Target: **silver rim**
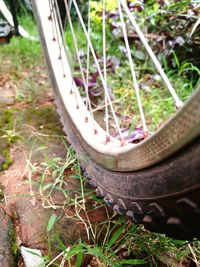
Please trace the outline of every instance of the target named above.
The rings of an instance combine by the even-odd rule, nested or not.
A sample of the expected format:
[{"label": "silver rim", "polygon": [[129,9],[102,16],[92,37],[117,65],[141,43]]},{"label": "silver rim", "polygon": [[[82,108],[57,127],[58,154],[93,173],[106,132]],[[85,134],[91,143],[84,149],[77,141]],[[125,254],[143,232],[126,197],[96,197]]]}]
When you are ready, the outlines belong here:
[{"label": "silver rim", "polygon": [[108,142],[105,141],[106,132],[95,122],[90,114],[88,114],[88,122],[85,121],[85,114],[87,114],[87,108],[84,103],[74,82],[67,57],[66,50],[63,45],[63,38],[58,30],[56,34],[57,43],[52,37],[60,26],[58,20],[55,21],[55,28],[52,28],[52,22],[49,18],[51,13],[49,0],[35,0],[35,5],[40,21],[40,28],[41,36],[45,44],[46,54],[48,54],[48,59],[53,75],[54,83],[57,89],[72,123],[72,126],[88,155],[101,165],[108,169],[116,171],[130,171],[142,169],[152,165],[166,158],[198,136],[200,132],[200,87],[198,87],[194,94],[174,116],[168,121],[154,134],[138,144],[127,144],[123,147],[120,141],[113,138]]}]

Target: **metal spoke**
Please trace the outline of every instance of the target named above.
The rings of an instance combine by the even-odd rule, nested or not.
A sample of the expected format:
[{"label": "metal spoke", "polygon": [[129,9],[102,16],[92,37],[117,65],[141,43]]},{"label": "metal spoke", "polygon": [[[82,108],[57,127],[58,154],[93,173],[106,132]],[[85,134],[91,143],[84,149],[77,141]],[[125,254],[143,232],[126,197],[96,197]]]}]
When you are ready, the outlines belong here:
[{"label": "metal spoke", "polygon": [[[90,16],[91,12],[91,0],[88,0],[88,17],[87,22],[84,22],[82,15],[76,0],[64,0],[64,4],[66,9],[66,19],[68,22],[69,28],[72,35],[73,43],[75,52],[74,53],[79,69],[85,92],[85,102],[86,106],[85,113],[85,122],[89,122],[89,117],[93,125],[95,135],[97,133],[96,124],[94,117],[94,111],[92,108],[92,104],[89,95],[91,60],[95,63],[104,91],[105,127],[106,143],[110,141],[111,136],[110,136],[109,111],[111,111],[115,126],[122,145],[126,144],[120,127],[120,123],[118,119],[109,93],[107,79],[107,51],[106,28],[106,0],[101,0],[102,8],[102,55],[103,67],[101,67],[91,40],[91,20]],[[177,107],[182,106],[182,102],[179,98],[166,75],[159,62],[149,45],[133,16],[130,11],[125,0],[117,0],[118,10],[121,23],[122,31],[131,72],[133,85],[135,92],[139,110],[142,126],[146,136],[148,136],[148,130],[140,95],[139,83],[137,79],[137,74],[135,70],[134,61],[131,52],[131,48],[129,43],[128,34],[125,22],[125,16],[127,17],[133,26],[136,33],[141,40],[145,48],[150,56],[173,98]],[[52,26],[53,40],[58,42],[59,54],[58,58],[61,62],[63,71],[63,76],[65,79],[65,72],[63,56],[68,54],[63,22],[61,18],[60,11],[57,0],[49,0],[50,14],[49,18],[52,22]],[[83,30],[86,40],[86,58],[84,65],[86,62],[86,68],[83,64],[79,51],[77,35],[75,32],[74,24],[70,12],[72,4],[75,7],[77,19],[77,23]],[[77,110],[79,107],[78,101],[79,97],[79,92],[75,90],[76,86],[73,77],[73,66],[70,71],[72,75],[72,84],[70,93],[75,93],[75,97],[77,102]]]},{"label": "metal spoke", "polygon": [[[53,4],[54,0],[49,0],[49,6],[51,10],[51,14],[49,19],[51,20],[52,26],[52,30],[53,34],[56,33],[55,37],[56,35],[55,41],[59,42],[58,43],[60,54],[58,58],[59,62],[60,60],[61,62],[63,73],[63,78],[66,78],[64,64],[62,56],[62,52],[67,52],[66,49],[66,43],[64,37],[64,30],[63,28],[59,10],[58,9],[58,5],[56,0]],[[76,104],[76,108],[79,109],[78,99],[76,91],[74,89],[74,82],[72,78],[71,88],[70,86],[71,89],[69,93],[72,94],[74,93],[75,97]],[[71,73],[71,68],[70,71]],[[71,75],[72,77],[72,72]],[[58,17],[58,21],[57,19]]]},{"label": "metal spoke", "polygon": [[[69,24],[72,35],[73,40],[75,48],[76,54],[77,57],[80,70],[83,82],[86,95],[87,102],[89,107],[89,110],[91,115],[94,128],[94,134],[97,134],[97,131],[95,127],[95,123],[94,118],[90,101],[89,96],[88,90],[88,86],[86,85],[86,81],[84,73],[83,68],[80,57],[79,53],[78,46],[74,30],[70,14],[69,7],[67,1],[68,0],[64,0],[66,10]],[[87,123],[88,119],[87,116],[86,116],[85,120]]]},{"label": "metal spoke", "polygon": [[171,83],[165,73],[159,62],[144,36],[144,35],[140,29],[139,25],[138,25],[130,11],[127,5],[125,0],[119,0],[130,21],[134,28],[136,32],[146,49],[151,58],[155,65],[162,78],[171,94],[175,102],[177,108],[181,107],[183,104],[176,93]]},{"label": "metal spoke", "polygon": [[52,30],[53,36],[52,40],[55,41],[56,41],[55,35],[55,31],[53,21],[53,9],[52,0],[49,0],[48,2],[49,4],[50,14],[48,18],[48,19],[52,21],[51,26],[52,24]]},{"label": "metal spoke", "polygon": [[81,14],[78,6],[76,2],[76,0],[72,0],[78,16],[83,30],[85,34],[85,36],[90,47],[91,52],[95,63],[104,89],[106,97],[107,97],[108,101],[116,126],[118,132],[120,137],[122,147],[124,144],[125,146],[125,142],[123,137],[121,131],[118,120],[117,121],[117,116],[116,116],[108,90],[107,85],[105,81],[97,58],[92,44],[90,38],[89,38],[87,30],[85,25]]},{"label": "metal spoke", "polygon": [[[104,75],[104,79],[106,87],[107,89],[107,62],[106,45],[106,9],[105,0],[102,0],[102,26],[103,33],[102,31],[103,37],[103,57]],[[105,112],[106,130],[107,135],[106,137],[106,141],[108,142],[110,141],[109,126],[109,122],[108,105],[108,100],[106,94],[105,95]]]},{"label": "metal spoke", "polygon": [[[59,2],[55,1],[56,5],[55,4],[56,8],[57,14],[59,26],[60,28],[62,40],[62,46],[66,55],[68,55],[67,46],[66,39],[65,41],[64,27],[62,21],[60,12],[59,8],[58,3]],[[62,55],[61,56],[62,58]]]},{"label": "metal spoke", "polygon": [[137,79],[133,61],[129,44],[126,28],[122,12],[121,7],[120,0],[118,0],[118,7],[121,23],[123,34],[125,42],[127,53],[129,61],[131,71],[133,80],[134,88],[135,88],[136,96],[139,108],[140,115],[143,127],[144,132],[146,132],[148,131],[145,118],[143,109],[141,100],[139,91],[139,87]]},{"label": "metal spoke", "polygon": [[56,37],[59,47],[59,52],[58,59],[62,61],[61,62],[63,73],[63,77],[65,78],[66,76],[63,62],[62,57],[62,44],[60,42],[60,29],[57,21],[56,6],[55,2],[57,1],[53,0],[52,1],[52,16],[53,14],[52,19],[52,24],[54,21]]},{"label": "metal spoke", "polygon": [[[88,43],[87,45],[87,65],[86,80],[86,87],[87,95],[86,93],[87,100],[86,105],[87,103],[87,108],[88,110],[88,106],[90,101],[89,96],[89,76],[90,60],[90,48]],[[90,19],[90,0],[89,0],[88,5],[88,35],[90,38],[90,28],[91,30],[90,25],[91,27],[90,22],[91,22]]]}]

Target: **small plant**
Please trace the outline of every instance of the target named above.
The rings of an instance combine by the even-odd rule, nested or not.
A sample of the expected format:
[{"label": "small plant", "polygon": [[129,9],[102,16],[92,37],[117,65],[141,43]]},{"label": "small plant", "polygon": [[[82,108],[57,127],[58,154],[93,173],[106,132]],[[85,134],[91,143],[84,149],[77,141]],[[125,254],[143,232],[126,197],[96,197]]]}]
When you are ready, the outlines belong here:
[{"label": "small plant", "polygon": [[0,138],[5,138],[9,143],[13,143],[17,141],[16,140],[20,139],[20,138],[19,134],[14,131],[16,130],[12,130],[8,129],[9,130],[5,130],[5,132],[3,136]]}]

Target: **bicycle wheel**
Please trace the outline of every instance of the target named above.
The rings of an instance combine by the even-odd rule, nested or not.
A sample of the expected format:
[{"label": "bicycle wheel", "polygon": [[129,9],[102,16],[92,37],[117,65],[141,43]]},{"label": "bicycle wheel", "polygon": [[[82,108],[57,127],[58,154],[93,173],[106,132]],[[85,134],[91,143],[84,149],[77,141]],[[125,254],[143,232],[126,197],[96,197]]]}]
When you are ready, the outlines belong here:
[{"label": "bicycle wheel", "polygon": [[[101,197],[120,214],[130,217],[134,222],[144,224],[146,228],[156,232],[166,233],[167,235],[182,239],[200,236],[199,226],[200,218],[200,175],[199,160],[200,144],[199,140],[200,128],[200,86],[196,89],[191,98],[181,107],[181,103],[152,51],[129,10],[124,0],[118,0],[118,10],[122,25],[125,25],[123,20],[122,7],[133,25],[136,32],[138,34],[170,91],[179,109],[169,120],[153,134],[136,144],[127,141],[124,137],[113,106],[111,97],[108,91],[106,79],[105,18],[105,9],[103,13],[103,63],[101,67],[89,35],[90,20],[88,15],[87,28],[83,20],[80,9],[75,0],[69,1],[41,0],[33,0],[35,14],[55,96],[56,105],[69,140],[78,155],[85,175],[96,189],[97,194]],[[105,110],[108,105],[110,112],[106,111],[106,125],[104,130],[96,121],[93,114],[93,110],[88,91],[89,85],[88,75],[81,65],[80,50],[78,50],[70,13],[71,7],[77,15],[86,38],[87,68],[90,61],[88,55],[92,54],[98,74],[104,88]],[[64,28],[65,24],[70,28],[73,41],[73,49],[77,52],[75,61],[78,62],[85,92],[79,91],[74,79],[73,66],[73,61],[66,44]],[[131,64],[131,71],[139,103],[139,109],[143,126],[143,138],[147,133],[147,127],[145,122],[135,75],[135,71]],[[118,132],[114,137],[109,131],[108,116],[111,112]],[[127,56],[131,63],[131,55],[125,30],[122,26],[126,48]],[[59,8],[59,2],[66,8]]]}]

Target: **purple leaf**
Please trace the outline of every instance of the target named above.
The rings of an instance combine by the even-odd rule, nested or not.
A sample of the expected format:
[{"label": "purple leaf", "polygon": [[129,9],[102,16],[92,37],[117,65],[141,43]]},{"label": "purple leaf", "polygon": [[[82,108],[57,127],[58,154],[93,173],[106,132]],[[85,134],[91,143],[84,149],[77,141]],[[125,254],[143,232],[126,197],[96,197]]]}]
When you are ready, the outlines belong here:
[{"label": "purple leaf", "polygon": [[96,88],[91,90],[89,90],[89,94],[94,97],[100,96],[102,94],[103,90],[103,88],[101,87]]},{"label": "purple leaf", "polygon": [[139,141],[143,140],[145,136],[144,131],[140,128],[136,128],[132,133],[127,136],[128,137],[124,139],[129,142]]},{"label": "purple leaf", "polygon": [[[84,83],[82,79],[78,77],[74,77],[74,79],[76,86],[81,87],[85,88],[83,87],[85,86]],[[88,86],[89,90],[90,89],[94,88],[97,84],[96,82],[89,81]]]},{"label": "purple leaf", "polygon": [[97,81],[97,77],[100,75],[98,74],[100,73],[96,72],[92,74],[90,81],[92,83],[96,83]]},{"label": "purple leaf", "polygon": [[76,85],[76,86],[80,87],[84,87],[84,83],[82,79],[77,77],[74,77],[74,81]]},{"label": "purple leaf", "polygon": [[92,88],[96,87],[97,83],[95,83],[89,82],[88,85],[88,89],[92,89]]},{"label": "purple leaf", "polygon": [[[140,128],[135,128],[135,130],[134,131],[130,133],[128,128],[124,128],[126,129],[122,129],[121,132],[122,135],[125,140],[125,141],[129,142],[133,142],[142,141],[144,138],[144,131]],[[114,136],[114,137],[118,139],[120,139],[120,137],[118,133]]]},{"label": "purple leaf", "polygon": [[140,12],[144,10],[144,5],[143,0],[137,0],[133,3],[129,1],[128,2],[128,6],[131,12],[132,11],[139,11]]},{"label": "purple leaf", "polygon": [[119,15],[118,16],[118,12],[114,11],[110,11],[108,14],[108,17],[113,19],[116,20],[117,19]]}]

